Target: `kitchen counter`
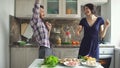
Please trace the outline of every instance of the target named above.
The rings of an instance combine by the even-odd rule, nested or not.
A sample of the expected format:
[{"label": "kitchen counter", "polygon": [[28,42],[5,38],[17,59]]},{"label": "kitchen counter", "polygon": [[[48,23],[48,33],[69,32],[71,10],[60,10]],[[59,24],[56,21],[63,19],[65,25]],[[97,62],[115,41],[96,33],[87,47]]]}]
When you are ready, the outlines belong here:
[{"label": "kitchen counter", "polygon": [[[44,65],[40,65],[43,63],[43,59],[35,59],[33,62],[28,68],[46,68],[46,66]],[[66,66],[64,65],[59,64],[53,68],[91,68],[93,67],[88,66],[90,67],[86,66],[80,65],[73,67]],[[94,68],[102,68],[104,67],[100,65],[102,64],[99,64],[95,67]]]},{"label": "kitchen counter", "polygon": [[[74,45],[74,46],[70,44],[68,45],[61,45],[63,44],[59,45],[55,44],[51,47],[56,48],[79,48],[81,46],[77,45]],[[17,47],[24,48],[29,47],[27,48],[32,47],[36,47],[37,48],[39,46],[32,44],[34,45],[30,44],[32,45],[18,45],[14,44],[16,45],[10,45],[10,47],[15,47],[19,48]],[[99,44],[100,48],[115,48],[115,46],[111,44],[100,44],[100,46]]]},{"label": "kitchen counter", "polygon": [[39,46],[35,45],[10,45],[10,47],[21,48],[32,48],[30,47],[34,48],[33,47],[37,48]]},{"label": "kitchen counter", "polygon": [[[37,45],[26,45],[22,46],[15,44],[14,45],[10,45],[10,54],[11,62],[10,60],[11,64],[11,68],[19,68],[17,67],[23,68],[27,68],[29,64],[30,65],[37,57],[38,59],[38,55],[39,49]],[[53,53],[60,58],[71,57],[75,57],[76,58],[78,56],[79,46],[64,45],[59,46],[57,45],[55,46],[53,46]],[[105,55],[107,52],[107,56],[109,53],[110,55],[114,52],[110,50],[114,48],[114,46],[112,45],[100,45],[100,53],[102,56],[104,52]]]},{"label": "kitchen counter", "polygon": [[115,45],[111,44],[99,44],[100,48],[115,48]]}]

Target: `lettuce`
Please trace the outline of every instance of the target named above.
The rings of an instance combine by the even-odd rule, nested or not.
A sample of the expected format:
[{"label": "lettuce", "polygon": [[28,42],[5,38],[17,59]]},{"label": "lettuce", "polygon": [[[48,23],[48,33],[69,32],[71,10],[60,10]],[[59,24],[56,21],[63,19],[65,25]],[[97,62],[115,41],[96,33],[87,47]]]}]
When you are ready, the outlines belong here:
[{"label": "lettuce", "polygon": [[49,56],[44,59],[44,63],[42,64],[49,66],[49,67],[53,67],[57,65],[59,61],[58,57],[51,55]]}]

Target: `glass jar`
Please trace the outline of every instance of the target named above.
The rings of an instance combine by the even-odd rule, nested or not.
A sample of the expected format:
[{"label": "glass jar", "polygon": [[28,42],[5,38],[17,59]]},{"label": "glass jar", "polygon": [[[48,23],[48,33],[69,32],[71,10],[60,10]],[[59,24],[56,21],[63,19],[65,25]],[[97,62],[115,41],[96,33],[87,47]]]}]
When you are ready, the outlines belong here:
[{"label": "glass jar", "polygon": [[55,36],[56,42],[55,43],[60,45],[61,43],[61,39],[59,35],[57,35]]},{"label": "glass jar", "polygon": [[66,33],[65,42],[71,43],[71,34],[68,30]]}]

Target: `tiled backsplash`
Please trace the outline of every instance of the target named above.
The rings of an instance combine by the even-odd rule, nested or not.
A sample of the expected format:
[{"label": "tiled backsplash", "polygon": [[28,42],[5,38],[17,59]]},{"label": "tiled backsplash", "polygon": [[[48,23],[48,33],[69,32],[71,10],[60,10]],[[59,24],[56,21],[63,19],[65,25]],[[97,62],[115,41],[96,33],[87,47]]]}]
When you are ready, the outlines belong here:
[{"label": "tiled backsplash", "polygon": [[11,44],[15,42],[20,40],[21,39],[20,36],[20,23],[18,23],[18,19],[13,16],[9,16],[10,18],[10,39],[9,44]]},{"label": "tiled backsplash", "polygon": [[[47,19],[44,21],[47,21],[51,23],[52,25],[52,27],[50,39],[51,42],[56,43],[56,37],[59,36],[60,37],[62,42],[66,41],[65,40],[66,35],[65,33],[68,29],[71,34],[71,40],[81,41],[81,40],[83,36],[83,31],[80,36],[76,36],[75,33],[77,27],[79,23],[80,19]],[[11,17],[11,23],[10,28],[12,28],[12,26],[14,26],[12,23],[16,22],[14,23],[17,24],[17,26],[20,26],[13,30],[17,30],[18,33],[13,35],[11,34],[14,33],[12,29],[11,29],[10,30],[10,43],[16,42],[20,40],[22,40],[26,41],[27,38],[23,37],[23,34],[22,36],[20,29],[21,31],[21,29],[20,25],[21,27],[23,23],[29,23],[29,19],[18,18],[17,22],[16,20],[15,22],[16,19],[17,18],[12,18],[15,20],[13,21]],[[35,41],[35,39],[33,36],[32,40]],[[21,38],[20,36],[21,34]],[[15,37],[12,37],[13,36]]]},{"label": "tiled backsplash", "polygon": [[[80,36],[78,36],[75,34],[78,24],[79,26],[80,19],[47,19],[46,21],[50,22],[52,25],[52,27],[50,39],[51,43],[56,43],[56,41],[57,39],[55,38],[59,36],[60,37],[62,42],[65,42],[66,32],[68,29],[71,34],[71,40],[77,41],[81,42],[81,41],[83,37],[84,29],[81,33]],[[10,28],[10,44],[13,44],[11,43],[16,42],[20,40],[26,41],[28,39],[22,35],[21,36],[20,38],[21,30],[20,32],[21,29],[20,24],[25,23],[23,22],[28,23],[29,23],[29,19],[21,19],[20,17],[20,19],[12,17],[10,21],[10,25],[11,23]],[[33,37],[30,41],[32,44],[34,42],[35,44],[35,38]],[[15,28],[12,29],[12,27],[14,27],[17,26],[18,26],[15,30]],[[15,24],[15,26],[13,25]]]},{"label": "tiled backsplash", "polygon": [[65,40],[66,33],[65,35],[66,31],[69,31],[71,34],[71,40],[81,41],[81,40],[83,36],[83,31],[82,31],[80,36],[78,36],[75,34],[77,27],[79,24],[80,20],[76,19],[71,19],[73,20],[67,19],[49,19],[48,22],[50,22],[52,25],[51,35],[50,38],[51,42],[56,43],[55,40],[56,42],[56,37],[59,36],[60,37],[62,42],[66,41]]}]

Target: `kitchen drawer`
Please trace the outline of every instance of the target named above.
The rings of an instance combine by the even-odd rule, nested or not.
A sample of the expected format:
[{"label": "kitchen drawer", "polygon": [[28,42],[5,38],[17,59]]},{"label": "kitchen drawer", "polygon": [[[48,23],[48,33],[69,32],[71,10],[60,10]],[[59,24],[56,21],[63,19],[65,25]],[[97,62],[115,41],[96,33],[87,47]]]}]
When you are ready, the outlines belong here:
[{"label": "kitchen drawer", "polygon": [[77,58],[78,56],[78,54],[79,48],[53,48],[53,52],[55,55],[56,56],[60,58],[71,58],[72,57]]},{"label": "kitchen drawer", "polygon": [[102,54],[112,54],[110,55],[114,54],[114,48],[100,48],[99,53]]}]

